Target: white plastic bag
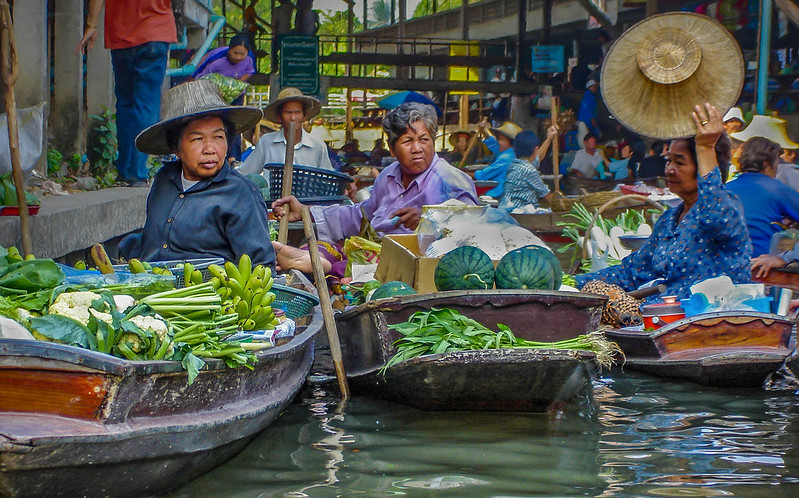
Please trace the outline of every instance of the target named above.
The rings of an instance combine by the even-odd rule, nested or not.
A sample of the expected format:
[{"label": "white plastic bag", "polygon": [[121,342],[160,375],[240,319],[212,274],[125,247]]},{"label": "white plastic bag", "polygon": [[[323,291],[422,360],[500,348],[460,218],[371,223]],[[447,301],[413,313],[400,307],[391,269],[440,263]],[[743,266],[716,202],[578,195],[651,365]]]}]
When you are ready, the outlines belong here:
[{"label": "white plastic bag", "polygon": [[[45,103],[43,102],[31,107],[17,110],[17,118],[19,141],[19,148],[22,171],[28,171],[33,168],[42,153],[44,110]],[[7,114],[0,114],[0,175],[12,172],[8,131],[8,119]]]}]

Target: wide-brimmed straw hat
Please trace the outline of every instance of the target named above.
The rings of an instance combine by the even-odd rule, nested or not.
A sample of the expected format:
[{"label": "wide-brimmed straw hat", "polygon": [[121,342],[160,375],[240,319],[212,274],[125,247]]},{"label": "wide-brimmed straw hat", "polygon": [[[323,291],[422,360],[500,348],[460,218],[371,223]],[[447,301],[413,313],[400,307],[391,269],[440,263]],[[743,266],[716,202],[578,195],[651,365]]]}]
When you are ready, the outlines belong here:
[{"label": "wide-brimmed straw hat", "polygon": [[782,119],[774,117],[762,115],[755,115],[749,125],[742,131],[730,134],[730,137],[739,141],[744,142],[753,137],[763,137],[776,143],[784,149],[799,149],[799,144],[789,138],[786,131],[786,121]]},{"label": "wide-brimmed straw hat", "polygon": [[305,95],[298,88],[292,87],[285,87],[279,92],[278,97],[265,108],[264,115],[268,120],[279,124],[281,121],[279,114],[280,106],[285,103],[294,101],[303,103],[305,111],[305,119],[308,120],[318,115],[321,110],[321,104],[319,100],[313,97]]},{"label": "wide-brimmed straw hat", "polygon": [[468,140],[472,137],[475,133],[474,131],[469,131],[460,129],[453,132],[449,135],[448,140],[449,144],[453,147],[455,147],[457,143],[458,135],[466,135]]},{"label": "wide-brimmed straw hat", "polygon": [[234,125],[236,133],[240,133],[255,126],[262,118],[262,111],[256,107],[231,106],[226,103],[221,96],[217,85],[210,80],[196,80],[178,85],[168,90],[163,99],[161,109],[161,121],[143,130],[136,138],[135,143],[137,148],[144,153],[158,155],[164,155],[174,153],[168,145],[166,137],[168,128],[180,122],[212,115],[218,115],[226,117]]},{"label": "wide-brimmed straw hat", "polygon": [[670,139],[695,135],[695,126],[691,114],[695,105],[710,102],[723,114],[737,101],[743,83],[744,73],[743,59],[737,42],[722,25],[705,16],[680,12],[652,16],[635,25],[619,37],[611,47],[603,64],[601,75],[601,91],[608,109],[621,124],[639,134],[655,138]]},{"label": "wide-brimmed straw hat", "polygon": [[512,140],[515,139],[516,135],[522,131],[522,128],[517,125],[511,121],[504,121],[499,128],[490,128],[490,131],[495,135],[498,133],[506,136]]}]

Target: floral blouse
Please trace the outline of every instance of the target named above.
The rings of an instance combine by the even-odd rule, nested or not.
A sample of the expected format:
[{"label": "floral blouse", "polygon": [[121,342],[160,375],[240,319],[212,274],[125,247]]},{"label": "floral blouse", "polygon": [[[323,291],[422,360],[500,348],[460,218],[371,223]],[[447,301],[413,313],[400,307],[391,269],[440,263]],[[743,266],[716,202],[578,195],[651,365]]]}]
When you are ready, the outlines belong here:
[{"label": "floral blouse", "polygon": [[[631,291],[652,280],[659,279],[668,287],[662,295],[676,295],[679,299],[690,298],[690,286],[705,279],[725,275],[731,278],[734,283],[745,283],[751,281],[750,265],[751,245],[741,203],[737,196],[725,189],[718,169],[714,169],[710,174],[698,178],[698,200],[679,224],[678,220],[684,208],[682,204],[665,212],[656,223],[652,235],[640,249],[624,259],[620,265],[610,267],[600,271],[577,276],[578,287],[582,287],[586,282],[597,279],[620,286],[626,291]],[[651,296],[646,302],[657,302],[660,296]]]}]

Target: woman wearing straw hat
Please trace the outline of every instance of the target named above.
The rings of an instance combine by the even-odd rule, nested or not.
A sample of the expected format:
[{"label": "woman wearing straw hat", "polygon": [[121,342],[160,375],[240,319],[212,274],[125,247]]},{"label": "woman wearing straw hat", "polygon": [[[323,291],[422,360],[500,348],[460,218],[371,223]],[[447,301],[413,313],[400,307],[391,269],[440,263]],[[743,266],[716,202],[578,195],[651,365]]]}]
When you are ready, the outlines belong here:
[{"label": "woman wearing straw hat", "polygon": [[[490,136],[483,141],[487,147],[494,155],[494,159],[490,165],[483,169],[476,171],[474,175],[476,179],[481,180],[495,181],[499,184],[485,194],[498,199],[504,194],[504,182],[506,173],[509,166],[516,158],[513,148],[513,143],[515,136],[523,130],[520,127],[511,121],[504,121],[499,128],[490,128],[490,132],[495,136]],[[483,120],[477,126],[483,131],[487,125],[487,121]]]},{"label": "woman wearing straw hat", "polygon": [[151,261],[216,257],[236,262],[244,254],[248,254],[255,264],[275,265],[275,253],[270,242],[266,206],[258,189],[227,164],[226,155],[232,137],[252,127],[261,120],[262,114],[258,108],[226,105],[212,81],[198,80],[179,85],[169,90],[163,101],[162,120],[140,132],[136,140],[136,147],[144,153],[158,155],[175,154],[179,160],[163,165],[156,175],[147,200],[147,216],[143,232],[127,236],[119,245],[120,254],[127,258],[137,258]]},{"label": "woman wearing straw hat", "polygon": [[[474,131],[458,130],[450,134],[448,140],[453,149],[446,157],[446,160],[451,164],[456,165],[460,163],[467,151],[469,142],[475,133]],[[476,162],[478,154],[478,149],[474,146],[463,164],[472,164]]]},{"label": "woman wearing straw hat", "polygon": [[333,170],[326,145],[312,137],[309,132],[303,129],[302,123],[318,115],[321,109],[321,105],[318,99],[304,95],[299,89],[292,87],[286,87],[280,91],[277,98],[267,106],[264,112],[264,117],[268,120],[282,125],[283,129],[275,132],[269,133],[261,137],[252,153],[242,163],[237,170],[243,174],[262,174],[265,164],[284,164],[286,145],[289,138],[289,122],[295,122],[295,135],[293,139],[295,144],[294,165],[314,167]]},{"label": "woman wearing straw hat", "polygon": [[754,136],[743,143],[739,163],[742,172],[737,178],[727,184],[727,189],[738,195],[743,204],[754,257],[768,253],[772,236],[783,228],[779,225],[785,219],[799,222],[799,193],[775,179],[781,148],[779,144],[761,136]]},{"label": "woman wearing straw hat", "polygon": [[[684,201],[675,208],[669,209],[659,218],[653,229],[653,233],[640,249],[622,260],[621,264],[597,272],[576,276],[578,288],[595,279],[617,285],[627,292],[654,280],[659,280],[667,286],[664,295],[675,295],[679,298],[689,298],[691,285],[705,279],[725,275],[737,283],[749,282],[751,278],[749,267],[751,247],[741,204],[738,198],[724,188],[718,164],[728,159],[729,148],[720,114],[714,106],[706,103],[704,107],[696,106],[692,115],[696,128],[696,136],[674,140],[669,149],[669,161],[666,168],[667,187]],[[653,302],[659,298],[653,295],[648,301]]]}]

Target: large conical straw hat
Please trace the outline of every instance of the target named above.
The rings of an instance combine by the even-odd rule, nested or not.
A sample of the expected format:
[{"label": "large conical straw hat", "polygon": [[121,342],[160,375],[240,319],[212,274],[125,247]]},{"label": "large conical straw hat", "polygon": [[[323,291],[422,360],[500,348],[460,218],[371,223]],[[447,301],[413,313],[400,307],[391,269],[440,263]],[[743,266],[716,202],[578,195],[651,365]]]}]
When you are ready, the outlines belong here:
[{"label": "large conical straw hat", "polygon": [[607,108],[619,122],[636,133],[655,138],[670,139],[695,135],[695,126],[691,114],[695,105],[710,102],[723,114],[737,101],[743,83],[744,71],[743,59],[738,45],[730,33],[720,24],[705,16],[680,12],[652,16],[636,24],[615,41],[608,53],[602,68],[600,88]]},{"label": "large conical straw hat", "polygon": [[776,143],[784,149],[799,149],[799,144],[789,138],[786,131],[786,121],[782,119],[774,117],[762,115],[755,115],[749,125],[742,131],[730,134],[730,137],[739,141],[744,142],[753,137],[763,137]]}]

